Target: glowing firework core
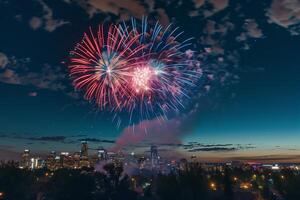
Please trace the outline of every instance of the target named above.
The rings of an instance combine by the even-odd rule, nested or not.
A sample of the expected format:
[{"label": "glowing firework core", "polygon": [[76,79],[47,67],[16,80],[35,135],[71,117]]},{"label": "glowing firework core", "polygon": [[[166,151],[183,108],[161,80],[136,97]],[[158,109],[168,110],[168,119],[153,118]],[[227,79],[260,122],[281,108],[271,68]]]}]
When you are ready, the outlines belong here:
[{"label": "glowing firework core", "polygon": [[146,91],[150,89],[151,80],[155,74],[151,68],[147,66],[139,68],[137,68],[134,70],[132,79],[133,83],[133,87],[134,87],[136,92],[138,93],[141,91]]}]

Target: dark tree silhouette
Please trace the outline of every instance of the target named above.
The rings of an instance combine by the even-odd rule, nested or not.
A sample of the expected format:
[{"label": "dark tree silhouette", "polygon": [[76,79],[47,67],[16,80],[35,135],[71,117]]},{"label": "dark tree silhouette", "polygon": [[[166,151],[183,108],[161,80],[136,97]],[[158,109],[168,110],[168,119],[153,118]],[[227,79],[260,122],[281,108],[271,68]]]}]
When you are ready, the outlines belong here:
[{"label": "dark tree silhouette", "polygon": [[184,170],[176,174],[174,173],[167,175],[159,175],[157,179],[157,194],[160,199],[190,200],[200,200],[207,199],[207,190],[208,192],[207,183],[204,172],[198,164],[195,163],[190,165]]},{"label": "dark tree silhouette", "polygon": [[234,197],[233,189],[232,188],[231,173],[230,169],[226,167],[225,169],[224,176],[223,185],[224,183],[224,199],[228,200],[232,200]]},{"label": "dark tree silhouette", "polygon": [[0,167],[0,191],[3,192],[4,199],[20,199],[27,200],[34,199],[35,195],[33,189],[32,189],[36,179],[35,179],[33,175],[30,171],[26,170],[22,170],[16,167],[17,166],[12,163],[8,163],[10,164],[2,164]]},{"label": "dark tree silhouette", "polygon": [[52,200],[81,200],[83,199],[88,200],[92,200],[93,198],[92,194],[95,189],[95,182],[92,176],[82,171],[77,170],[65,169],[56,170],[53,176],[50,180],[47,185],[47,189],[45,192],[47,199]]}]

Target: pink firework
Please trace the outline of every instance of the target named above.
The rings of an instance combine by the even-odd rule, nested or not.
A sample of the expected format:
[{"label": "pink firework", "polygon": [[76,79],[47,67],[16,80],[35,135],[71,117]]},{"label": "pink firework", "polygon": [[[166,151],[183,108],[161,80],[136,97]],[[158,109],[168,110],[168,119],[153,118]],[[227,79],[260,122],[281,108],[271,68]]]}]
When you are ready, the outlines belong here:
[{"label": "pink firework", "polygon": [[136,41],[139,37],[138,35],[134,37],[126,37],[121,35],[117,27],[113,25],[109,26],[108,31],[104,32],[104,27],[103,25],[99,27],[96,37],[90,28],[90,33],[85,33],[82,40],[71,53],[70,66],[69,65],[71,79],[73,79],[73,83],[76,90],[83,91],[85,99],[91,101],[95,101],[98,106],[102,109],[121,110],[125,106],[130,94],[127,88],[131,77],[131,71],[138,63],[136,60],[136,55],[143,47],[142,45],[136,46]]},{"label": "pink firework", "polygon": [[180,40],[182,32],[177,32],[177,28],[173,29],[171,25],[164,28],[158,22],[153,26],[149,25],[146,18],[139,24],[133,18],[130,24],[123,23],[118,25],[112,25],[105,29],[104,26],[100,26],[95,36],[91,29],[88,35],[86,32],[82,40],[71,53],[70,64],[70,73],[75,89],[84,93],[85,99],[95,102],[101,110],[108,110],[115,111],[115,116],[119,113],[129,113],[129,123],[138,120],[150,119],[158,117],[167,117],[168,113],[177,113],[184,105],[191,95],[193,89],[200,77],[199,70],[199,66],[193,65],[192,55],[193,51],[187,51],[190,44],[190,39]]},{"label": "pink firework", "polygon": [[142,22],[138,22],[133,18],[130,23],[122,23],[119,27],[121,32],[128,37],[134,38],[138,35],[139,39],[135,42],[145,47],[137,53],[140,55],[139,63],[136,67],[132,69],[131,88],[131,92],[134,99],[128,107],[131,113],[138,113],[140,118],[147,119],[161,116],[166,117],[170,111],[177,112],[182,108],[184,108],[185,100],[189,98],[192,92],[193,87],[196,85],[201,75],[199,70],[192,59],[194,52],[188,49],[191,39],[182,39],[183,32],[179,32],[177,27],[173,28],[171,24],[165,28],[163,27],[157,22],[153,26],[149,24],[147,18],[143,18]]}]

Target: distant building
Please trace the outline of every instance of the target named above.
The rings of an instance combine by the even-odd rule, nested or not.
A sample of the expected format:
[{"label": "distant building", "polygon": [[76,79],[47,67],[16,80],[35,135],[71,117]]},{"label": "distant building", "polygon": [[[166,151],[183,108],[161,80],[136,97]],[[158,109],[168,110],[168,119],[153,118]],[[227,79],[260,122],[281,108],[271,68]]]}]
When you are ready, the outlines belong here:
[{"label": "distant building", "polygon": [[138,164],[140,169],[144,169],[146,165],[146,161],[147,161],[145,157],[143,156],[142,156],[138,158]]},{"label": "distant building", "polygon": [[90,167],[90,164],[88,154],[88,145],[87,141],[82,141],[81,144],[80,159],[80,167]]},{"label": "distant building", "polygon": [[31,161],[30,164],[30,169],[34,170],[35,169],[39,169],[43,167],[44,166],[44,162],[41,158],[37,157],[38,158],[31,158],[30,161]]},{"label": "distant building", "polygon": [[20,168],[30,168],[31,161],[30,158],[30,150],[26,149],[25,149],[21,156]]},{"label": "distant building", "polygon": [[188,165],[188,163],[187,159],[183,158],[181,159],[180,160],[179,165],[179,169],[182,170],[186,170]]},{"label": "distant building", "polygon": [[81,155],[80,152],[76,152],[73,154],[74,166],[73,168],[77,169],[80,168],[80,159]]},{"label": "distant building", "polygon": [[154,168],[158,166],[159,162],[159,159],[157,147],[158,146],[152,145],[150,149],[150,154],[151,152],[150,156],[151,162],[151,166]]},{"label": "distant building", "polygon": [[74,165],[74,161],[72,157],[69,152],[61,152],[60,157],[60,167],[63,168],[72,168]]},{"label": "distant building", "polygon": [[111,161],[115,160],[117,156],[118,155],[114,152],[111,151],[107,152],[108,160]]},{"label": "distant building", "polygon": [[46,167],[51,170],[54,170],[58,168],[56,162],[56,158],[55,160],[56,156],[56,152],[55,151],[51,151],[49,155],[47,156],[46,161]]},{"label": "distant building", "polygon": [[87,141],[82,141],[81,144],[81,158],[85,158],[83,159],[88,158],[88,145]]},{"label": "distant building", "polygon": [[107,150],[101,147],[101,148],[98,149],[98,151],[97,156],[99,161],[104,161],[108,160],[108,157]]}]

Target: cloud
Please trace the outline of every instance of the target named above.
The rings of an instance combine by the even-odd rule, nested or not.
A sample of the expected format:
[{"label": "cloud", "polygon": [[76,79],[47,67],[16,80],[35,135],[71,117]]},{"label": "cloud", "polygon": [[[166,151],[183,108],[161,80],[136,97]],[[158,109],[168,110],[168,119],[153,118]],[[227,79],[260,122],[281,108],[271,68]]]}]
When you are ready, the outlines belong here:
[{"label": "cloud", "polygon": [[254,156],[250,156],[240,157],[242,156],[236,157],[232,157],[228,159],[232,160],[249,161],[269,162],[299,162],[299,160],[300,156],[298,155],[278,155],[274,154],[272,155]]},{"label": "cloud", "polygon": [[32,136],[28,136],[13,134],[0,134],[0,138],[8,138],[19,139],[23,139],[35,141],[47,141],[62,142],[66,140],[68,138],[65,136],[42,136],[38,137]]},{"label": "cloud", "polygon": [[26,139],[36,141],[46,141],[59,142],[63,142],[67,139],[66,138],[65,136],[43,136],[41,137],[24,137],[24,139]]},{"label": "cloud", "polygon": [[205,1],[206,0],[193,0],[196,10],[197,9],[204,5]]},{"label": "cloud", "polygon": [[269,18],[269,22],[272,23],[278,24],[278,25],[287,29],[293,34],[300,34],[300,1],[298,0],[273,0],[270,7],[267,12],[266,14]]},{"label": "cloud", "polygon": [[[189,16],[191,17],[195,17],[201,15],[205,17],[210,17],[218,12],[223,10],[228,7],[229,1],[230,0],[193,0],[194,6],[194,10],[190,11]],[[208,5],[210,6],[207,6]]]},{"label": "cloud", "polygon": [[30,27],[34,30],[36,30],[42,27],[43,27],[45,31],[52,32],[54,31],[58,28],[64,25],[69,23],[69,22],[62,20],[58,19],[54,19],[53,14],[53,10],[42,0],[37,0],[42,7],[43,13],[44,14],[40,17],[37,17],[35,16],[30,19],[29,22]]},{"label": "cloud", "polygon": [[216,23],[216,22],[212,20],[208,20],[205,27],[203,31],[203,35],[200,38],[201,44],[203,45],[210,46],[205,49],[207,53],[218,54],[216,55],[221,54],[221,55],[225,53],[224,44],[224,39],[227,34],[234,29],[234,24],[228,21],[220,23]]},{"label": "cloud", "polygon": [[30,27],[34,30],[35,30],[39,29],[42,25],[43,23],[43,19],[42,19],[39,17],[34,16],[34,17],[31,18],[29,22]]},{"label": "cloud", "polygon": [[104,143],[111,143],[112,144],[116,142],[113,140],[100,139],[94,138],[80,138],[82,139],[78,139],[78,141],[85,141],[89,142]]},{"label": "cloud", "polygon": [[139,1],[135,0],[121,0],[123,1],[115,0],[89,0],[88,3],[93,7],[104,12],[107,12],[112,13],[116,15],[118,15],[122,12],[124,12],[124,11],[129,13],[136,17],[141,17],[139,16],[145,15],[146,11],[145,7],[141,5],[141,4]]},{"label": "cloud", "polygon": [[0,70],[1,68],[4,69],[5,68],[9,61],[7,56],[3,53],[0,52]]},{"label": "cloud", "polygon": [[49,65],[45,64],[41,69],[39,72],[35,72],[24,70],[24,69],[21,65],[19,66],[15,66],[10,68],[6,68],[1,74],[0,72],[0,82],[7,83],[7,84],[24,85],[31,85],[41,89],[48,89],[56,91],[61,91],[66,89],[66,87],[63,83],[64,79],[65,79],[65,75],[61,70],[59,67],[53,67]]},{"label": "cloud", "polygon": [[252,19],[248,19],[244,25],[244,28],[247,32],[246,33],[249,37],[254,38],[261,38],[263,35],[262,30],[257,26],[259,25],[255,22],[256,21]]},{"label": "cloud", "polygon": [[191,143],[183,144],[181,145],[181,149],[182,148],[188,152],[196,152],[207,151],[205,152],[214,151],[225,151],[223,152],[230,151],[235,151],[245,149],[251,149],[255,148],[254,146],[250,144],[246,144],[242,145],[243,144],[205,144],[197,142],[189,142]]},{"label": "cloud", "polygon": [[130,18],[132,16],[140,19],[143,17],[141,16],[146,16],[150,14],[151,13],[156,13],[157,18],[158,18],[163,25],[164,25],[168,24],[169,20],[169,18],[164,9],[159,7],[154,9],[155,5],[155,1],[147,1],[143,2],[136,0],[121,0],[123,1],[117,0],[86,0],[88,1],[82,0],[75,0],[71,1],[74,2],[81,6],[88,14],[92,18],[95,14],[103,12],[113,14],[120,17],[119,20],[126,20]]},{"label": "cloud", "polygon": [[212,5],[213,5],[215,10],[218,11],[225,9],[228,5],[229,1],[230,0],[209,0]]},{"label": "cloud", "polygon": [[226,151],[224,152],[230,151],[234,151],[238,150],[237,148],[233,147],[216,147],[208,148],[202,147],[204,148],[197,148],[189,150],[187,151],[190,152],[196,152],[207,151],[205,152],[210,151],[224,151],[222,152]]},{"label": "cloud", "polygon": [[256,39],[263,38],[264,36],[262,31],[259,27],[257,23],[254,19],[246,19],[244,24],[243,27],[244,32],[241,32],[239,36],[236,37],[236,41],[240,42],[242,46],[242,49],[247,50],[249,50],[252,45],[252,43],[248,42],[252,40],[250,39]]}]

